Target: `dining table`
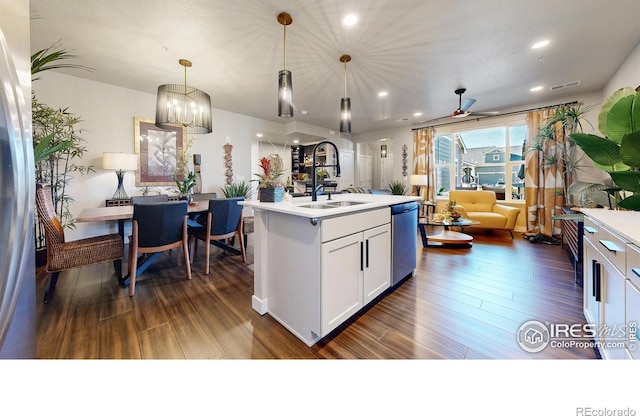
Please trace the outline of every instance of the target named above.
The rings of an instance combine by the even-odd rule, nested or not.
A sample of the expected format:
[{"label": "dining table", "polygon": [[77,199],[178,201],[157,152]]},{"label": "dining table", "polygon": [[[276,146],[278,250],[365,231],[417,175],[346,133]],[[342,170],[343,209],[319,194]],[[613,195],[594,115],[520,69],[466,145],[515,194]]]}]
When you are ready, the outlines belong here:
[{"label": "dining table", "polygon": [[[124,205],[122,206],[115,206],[88,208],[83,209],[76,218],[77,223],[99,222],[110,221],[118,221],[118,233],[125,243],[124,228],[125,221],[132,221],[134,205]],[[208,211],[209,205],[209,200],[193,201],[188,204],[188,213],[194,214]],[[148,266],[156,256],[152,255],[145,258],[141,264],[137,267],[136,277],[140,275]],[[129,279],[128,273],[124,275],[122,270],[116,270],[119,284],[125,287],[128,283]]]}]

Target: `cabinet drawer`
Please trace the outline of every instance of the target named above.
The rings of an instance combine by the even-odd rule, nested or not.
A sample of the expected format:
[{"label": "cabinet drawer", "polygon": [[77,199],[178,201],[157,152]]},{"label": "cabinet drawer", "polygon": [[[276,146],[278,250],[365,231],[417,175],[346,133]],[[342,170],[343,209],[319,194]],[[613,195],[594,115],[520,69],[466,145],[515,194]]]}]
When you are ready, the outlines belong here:
[{"label": "cabinet drawer", "polygon": [[321,242],[326,242],[349,235],[379,226],[390,222],[391,215],[389,206],[385,208],[377,209],[358,213],[324,219],[321,224]]},{"label": "cabinet drawer", "polygon": [[597,236],[598,236],[596,246],[607,259],[624,275],[626,271],[626,250],[627,242],[620,237],[610,231],[605,227],[600,226]]},{"label": "cabinet drawer", "polygon": [[584,238],[590,241],[592,244],[597,245],[598,243],[597,241],[600,227],[599,224],[589,217],[585,216],[583,221],[584,227]]},{"label": "cabinet drawer", "polygon": [[640,247],[633,244],[627,244],[627,260],[626,277],[632,281],[637,287],[640,287]]},{"label": "cabinet drawer", "polygon": [[626,349],[633,359],[640,359],[640,353],[639,349],[640,345],[640,341],[638,337],[637,329],[637,324],[640,323],[640,290],[631,281],[627,280],[626,282],[625,299],[625,310],[627,329],[627,336],[625,342]]}]

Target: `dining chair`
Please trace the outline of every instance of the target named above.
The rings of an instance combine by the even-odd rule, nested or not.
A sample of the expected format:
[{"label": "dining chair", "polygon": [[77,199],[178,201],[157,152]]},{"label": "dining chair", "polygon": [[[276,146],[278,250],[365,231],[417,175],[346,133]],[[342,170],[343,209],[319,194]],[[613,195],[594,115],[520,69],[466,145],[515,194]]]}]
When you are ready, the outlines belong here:
[{"label": "dining chair", "polygon": [[[134,296],[137,275],[143,273],[152,262],[163,252],[175,248],[182,247],[187,278],[191,281],[191,267],[189,259],[187,224],[188,205],[187,201],[170,201],[170,202],[133,205],[132,232],[130,251],[130,265],[129,274],[130,278],[129,295]],[[138,254],[152,254],[139,265]]]},{"label": "dining chair", "polygon": [[217,193],[213,192],[209,193],[194,193],[192,196],[192,200],[195,201],[206,201],[212,199],[217,198]]},{"label": "dining chair", "polygon": [[46,273],[51,274],[48,287],[45,293],[43,301],[45,304],[51,301],[60,272],[71,269],[78,268],[100,263],[113,261],[117,274],[120,278],[124,246],[122,237],[116,233],[91,237],[69,241],[65,240],[64,230],[59,218],[56,213],[53,205],[51,188],[39,187],[36,191],[36,206],[40,221],[44,228],[47,256]]},{"label": "dining chair", "polygon": [[[210,246],[214,245],[228,251],[241,255],[243,262],[246,262],[246,257],[245,246],[242,233],[243,221],[242,215],[243,207],[237,203],[243,201],[245,197],[237,197],[235,198],[219,198],[210,200],[207,213],[198,219],[197,223],[192,223],[189,227],[189,232],[190,236],[193,241],[193,257],[196,257],[197,247],[197,241],[200,240],[206,242],[205,253],[205,274],[209,274],[210,268]],[[229,244],[229,240],[236,237],[239,242],[240,250]]]},{"label": "dining chair", "polygon": [[139,204],[160,203],[169,201],[168,195],[145,195],[141,196],[134,196],[130,197],[132,205]]}]

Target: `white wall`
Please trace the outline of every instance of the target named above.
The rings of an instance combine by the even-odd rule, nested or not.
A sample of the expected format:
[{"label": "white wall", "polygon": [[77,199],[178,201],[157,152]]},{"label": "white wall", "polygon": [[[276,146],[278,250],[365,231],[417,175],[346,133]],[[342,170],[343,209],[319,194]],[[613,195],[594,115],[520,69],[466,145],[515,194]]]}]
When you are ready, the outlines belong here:
[{"label": "white wall", "polygon": [[640,84],[640,77],[638,73],[638,68],[640,68],[640,43],[631,53],[622,65],[606,85],[602,92],[602,101],[606,100],[612,93],[621,88],[626,87],[637,88]]}]

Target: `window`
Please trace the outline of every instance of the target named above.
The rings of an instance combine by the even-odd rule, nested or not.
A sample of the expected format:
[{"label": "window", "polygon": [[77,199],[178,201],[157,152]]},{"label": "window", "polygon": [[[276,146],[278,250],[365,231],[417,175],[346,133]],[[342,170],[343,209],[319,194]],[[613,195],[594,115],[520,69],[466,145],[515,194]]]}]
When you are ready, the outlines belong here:
[{"label": "window", "polygon": [[434,145],[436,166],[436,180],[438,193],[447,192],[451,189],[474,189],[480,186],[484,189],[490,189],[496,191],[498,198],[507,200],[524,198],[524,148],[526,133],[526,125],[505,126],[455,132],[449,134],[436,136]]}]

